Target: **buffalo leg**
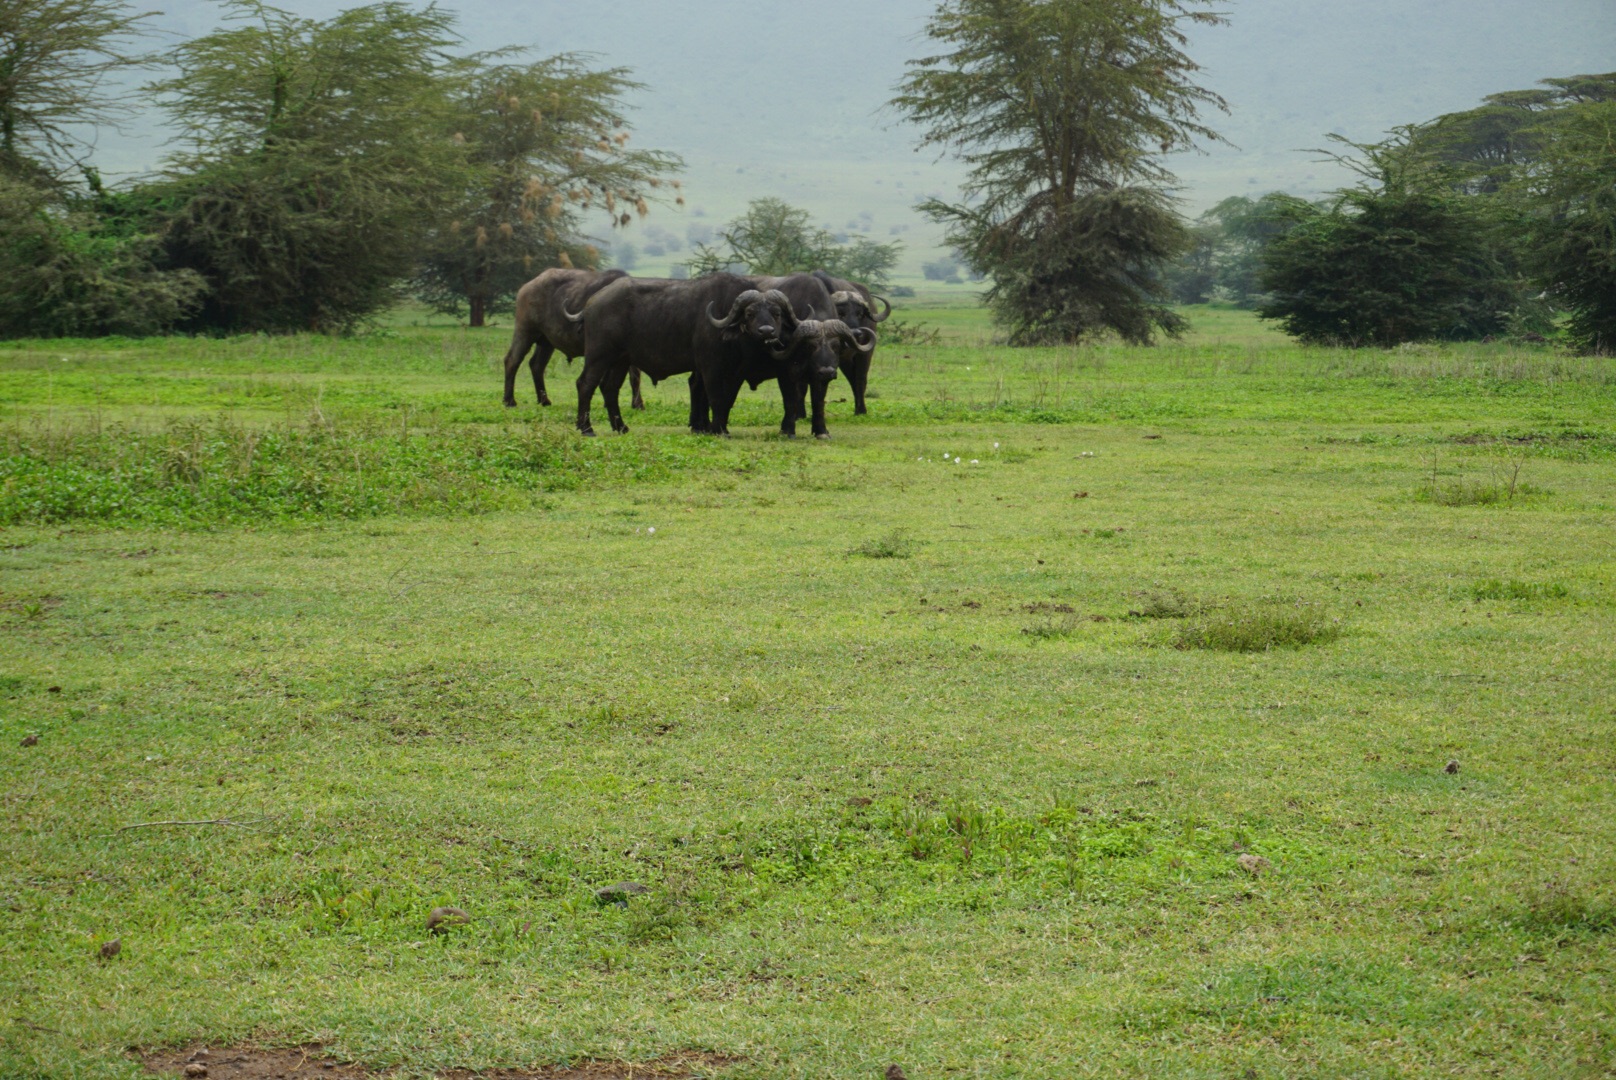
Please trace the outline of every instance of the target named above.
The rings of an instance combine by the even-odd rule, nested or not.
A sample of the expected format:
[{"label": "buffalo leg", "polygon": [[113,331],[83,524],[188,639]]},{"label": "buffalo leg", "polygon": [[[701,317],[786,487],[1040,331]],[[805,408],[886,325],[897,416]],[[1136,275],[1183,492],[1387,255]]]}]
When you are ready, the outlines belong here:
[{"label": "buffalo leg", "polygon": [[718,381],[707,381],[708,396],[712,412],[711,430],[715,434],[727,437],[729,435],[728,426],[729,415],[738,397],[741,383],[739,379]]},{"label": "buffalo leg", "polygon": [[629,430],[622,417],[619,398],[621,389],[627,373],[622,367],[615,367],[604,375],[600,383],[601,392],[613,430],[621,434],[626,434]]},{"label": "buffalo leg", "polygon": [[691,431],[698,434],[708,433],[712,431],[709,402],[705,385],[700,375],[693,373],[689,379],[690,405],[689,423]]},{"label": "buffalo leg", "polygon": [[631,390],[631,408],[637,410],[644,410],[646,406],[641,390],[642,372],[636,367],[630,367],[628,374]]},{"label": "buffalo leg", "polygon": [[863,415],[867,413],[865,394],[872,357],[865,355],[858,358],[843,367],[852,389],[855,405],[855,415]]},{"label": "buffalo leg", "polygon": [[507,407],[515,407],[517,403],[515,396],[515,377],[533,344],[533,339],[529,337],[526,326],[518,319],[511,344],[504,358],[504,372],[505,378],[503,403]]},{"label": "buffalo leg", "polygon": [[783,406],[783,417],[780,430],[783,437],[794,438],[802,400],[807,391],[801,384],[783,374],[778,380]]},{"label": "buffalo leg", "polygon": [[811,383],[812,405],[812,429],[816,438],[823,439],[830,439],[825,416],[825,406],[828,382],[816,379]]},{"label": "buffalo leg", "polygon": [[580,433],[586,436],[594,436],[590,415],[591,404],[595,389],[601,382],[599,366],[586,360],[583,370],[577,380],[578,398],[579,402],[576,424]]},{"label": "buffalo leg", "polygon": [[530,363],[530,370],[534,383],[537,400],[541,406],[548,406],[552,404],[545,385],[545,372],[554,350],[547,340],[539,338]]}]

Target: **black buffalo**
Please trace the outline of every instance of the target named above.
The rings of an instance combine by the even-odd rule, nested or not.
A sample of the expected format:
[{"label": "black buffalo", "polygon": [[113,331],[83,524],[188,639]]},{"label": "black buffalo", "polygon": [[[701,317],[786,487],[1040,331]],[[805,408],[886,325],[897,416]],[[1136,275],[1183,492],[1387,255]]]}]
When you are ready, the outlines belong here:
[{"label": "black buffalo", "polygon": [[817,403],[815,433],[825,435],[822,404],[825,384],[835,377],[840,352],[873,346],[873,335],[864,337],[814,319],[801,320],[788,295],[777,289],[759,290],[752,280],[729,274],[714,274],[690,281],[628,279],[616,282],[598,292],[583,310],[566,316],[586,325],[585,367],[579,378],[578,430],[591,435],[590,406],[595,388],[600,387],[614,430],[627,431],[616,399],[629,367],[638,367],[655,381],[691,372],[692,405],[690,418],[692,430],[727,433],[729,412],[743,382],[757,386],[769,379],[780,379],[786,417],[781,430],[794,433],[793,401],[801,397],[800,385],[814,390]]},{"label": "black buffalo", "polygon": [[[843,279],[836,278],[821,270],[813,274],[828,291],[835,316],[853,329],[869,329],[872,333],[891,316],[891,305],[884,299],[873,295],[866,286]],[[862,415],[867,413],[865,394],[873,353],[870,349],[842,366],[854,395],[855,414]],[[875,313],[877,301],[884,308],[880,314]]]},{"label": "black buffalo", "polygon": [[[599,271],[557,268],[545,270],[517,292],[513,338],[504,360],[504,405],[516,407],[515,379],[522,364],[532,350],[530,366],[538,402],[542,407],[551,405],[544,379],[546,367],[554,351],[559,350],[568,361],[585,354],[583,326],[565,317],[567,309],[578,310],[598,291],[628,276],[623,270]],[[632,371],[632,407],[644,408],[638,371]]]}]

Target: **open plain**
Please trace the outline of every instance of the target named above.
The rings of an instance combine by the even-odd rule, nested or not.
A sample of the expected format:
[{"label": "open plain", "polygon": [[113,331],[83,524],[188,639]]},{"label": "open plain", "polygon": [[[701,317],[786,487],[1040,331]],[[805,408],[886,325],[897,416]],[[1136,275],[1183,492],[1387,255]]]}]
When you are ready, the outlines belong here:
[{"label": "open plain", "polygon": [[1194,309],[1192,336],[1160,348],[1007,349],[973,308],[909,306],[897,318],[940,328],[937,343],[880,345],[866,418],[832,385],[831,442],[779,440],[774,387],[744,396],[730,441],[682,432],[683,383],[659,385],[628,436],[572,434],[572,365],[551,363],[552,409],[499,406],[502,332],[399,324],[372,336],[5,343],[0,363],[0,1076],[145,1076],[141,1055],[196,1047],[321,1045],[347,1076],[679,1061],[681,1075],[874,1078],[895,1062],[911,1077],[1612,1076],[1616,1062],[1616,365],[1506,344],[1352,352],[1300,348],[1234,310]]}]

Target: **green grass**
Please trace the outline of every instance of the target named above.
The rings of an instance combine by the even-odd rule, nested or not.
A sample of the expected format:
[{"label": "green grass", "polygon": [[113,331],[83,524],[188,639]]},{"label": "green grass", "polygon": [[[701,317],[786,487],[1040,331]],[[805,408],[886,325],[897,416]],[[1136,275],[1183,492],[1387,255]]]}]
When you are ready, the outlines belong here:
[{"label": "green grass", "polygon": [[1316,609],[1305,605],[1269,602],[1243,604],[1214,610],[1204,617],[1180,629],[1175,636],[1174,645],[1181,649],[1203,649],[1241,653],[1253,653],[1333,642],[1341,636],[1341,628]]},{"label": "green grass", "polygon": [[[7,519],[0,546],[0,1077],[137,1077],[129,1048],[306,1040],[402,1075],[706,1050],[736,1058],[731,1077],[877,1076],[894,1060],[912,1077],[1607,1076],[1616,1054],[1616,795],[1615,383],[1608,362],[1490,346],[1353,354],[1290,347],[1239,313],[1205,312],[1195,338],[1159,349],[1013,350],[962,341],[877,352],[870,418],[832,399],[830,443],[772,437],[778,395],[747,395],[728,442],[681,432],[677,384],[658,387],[629,437],[572,438],[566,409],[499,408],[498,336],[419,326],[377,338],[21,344],[0,350]],[[1539,493],[1502,504],[1454,506],[1424,498],[1436,455],[1439,480],[1484,476],[1514,460]],[[63,494],[62,477],[132,492],[117,509],[89,514]],[[281,440],[283,471],[242,468],[251,436]],[[430,934],[428,913],[463,907],[472,921]],[[650,891],[603,903],[595,890],[632,880]],[[18,469],[46,470],[23,499]]]}]

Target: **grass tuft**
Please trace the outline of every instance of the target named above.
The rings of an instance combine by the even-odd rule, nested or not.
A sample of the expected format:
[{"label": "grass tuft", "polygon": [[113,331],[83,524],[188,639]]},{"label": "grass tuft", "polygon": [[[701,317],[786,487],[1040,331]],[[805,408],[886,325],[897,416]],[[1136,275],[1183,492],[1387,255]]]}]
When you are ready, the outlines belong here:
[{"label": "grass tuft", "polygon": [[1513,580],[1486,579],[1475,584],[1470,591],[1471,598],[1477,601],[1500,600],[1520,600],[1524,601],[1552,599],[1561,599],[1569,596],[1569,589],[1560,582],[1532,583]]},{"label": "grass tuft", "polygon": [[1555,936],[1571,933],[1600,934],[1616,931],[1616,899],[1609,895],[1591,895],[1555,879],[1528,896],[1509,920],[1524,930]]},{"label": "grass tuft", "polygon": [[1083,620],[1076,614],[1052,614],[1022,629],[1022,634],[1037,640],[1064,640],[1075,636]]},{"label": "grass tuft", "polygon": [[1189,597],[1177,590],[1152,590],[1139,594],[1136,606],[1129,611],[1129,615],[1136,618],[1155,619],[1182,619],[1191,617],[1200,610],[1200,605]]},{"label": "grass tuft", "polygon": [[1175,648],[1251,653],[1326,643],[1339,639],[1342,631],[1316,610],[1302,606],[1271,603],[1257,603],[1215,610],[1202,619],[1180,629],[1174,640]]},{"label": "grass tuft", "polygon": [[862,542],[850,549],[847,553],[849,557],[860,557],[874,559],[885,559],[908,558],[914,554],[915,544],[902,530],[894,530],[884,536]]}]

